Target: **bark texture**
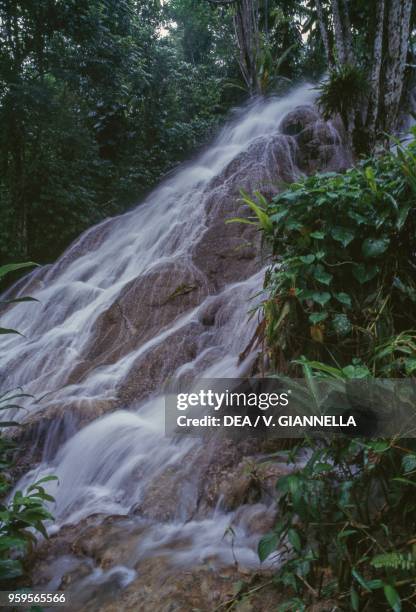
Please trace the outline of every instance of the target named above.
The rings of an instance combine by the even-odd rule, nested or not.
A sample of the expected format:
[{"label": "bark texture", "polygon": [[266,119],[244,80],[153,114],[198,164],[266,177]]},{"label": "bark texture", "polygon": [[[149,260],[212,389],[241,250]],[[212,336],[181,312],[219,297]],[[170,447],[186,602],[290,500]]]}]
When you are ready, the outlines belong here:
[{"label": "bark texture", "polygon": [[375,35],[374,40],[372,70],[371,68],[370,87],[371,87],[367,115],[367,131],[372,144],[376,136],[376,127],[379,110],[380,90],[380,80],[383,52],[383,38],[384,28],[385,8],[386,4],[385,0],[379,0],[377,7]]},{"label": "bark texture", "polygon": [[328,31],[324,16],[321,0],[315,0],[315,4],[317,13],[320,32],[323,44],[325,51],[325,53],[329,68],[332,69],[333,67],[333,56],[331,48],[330,48]]},{"label": "bark texture", "polygon": [[[206,0],[210,3],[219,6],[228,6],[232,5],[235,9],[235,13],[233,19],[236,39],[239,53],[238,60],[243,79],[250,95],[261,94],[261,87],[258,72],[258,63],[260,51],[259,8],[259,0]],[[267,16],[266,18],[266,36],[268,35]],[[265,6],[267,11],[268,4],[266,2]]]},{"label": "bark texture", "polygon": [[332,0],[332,11],[334,27],[335,46],[336,48],[337,62],[342,65],[347,62],[347,54],[345,44],[340,8],[339,0]]},{"label": "bark texture", "polygon": [[261,94],[261,89],[258,74],[258,62],[260,50],[259,11],[259,5],[258,0],[239,0],[236,6],[236,12],[234,18],[234,24],[239,51],[239,66],[250,95]]},{"label": "bark texture", "polygon": [[[361,152],[370,152],[378,141],[383,141],[383,134],[396,132],[398,128],[400,108],[406,89],[406,62],[409,51],[409,41],[414,0],[370,0],[369,11],[365,17],[355,15],[350,9],[354,0],[332,0],[327,4],[323,4],[321,0],[315,0],[316,13],[323,43],[330,68],[331,48],[330,41],[333,37],[335,61],[337,67],[351,66],[356,67],[367,77],[368,87],[368,102],[363,103],[362,96],[357,95],[357,102],[353,102],[344,120],[347,133],[358,149],[363,147]],[[365,60],[361,59],[362,51],[355,57],[354,46],[354,36],[360,36],[358,43],[363,44],[362,28],[367,28],[370,35],[364,49]],[[332,35],[328,32],[326,21],[332,25]],[[353,24],[350,17],[354,18]]]}]

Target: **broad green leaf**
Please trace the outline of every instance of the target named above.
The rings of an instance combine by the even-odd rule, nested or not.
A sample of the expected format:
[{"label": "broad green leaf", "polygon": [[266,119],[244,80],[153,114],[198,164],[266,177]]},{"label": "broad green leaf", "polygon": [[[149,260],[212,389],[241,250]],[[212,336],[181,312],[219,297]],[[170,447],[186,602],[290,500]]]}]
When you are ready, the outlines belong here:
[{"label": "broad green leaf", "polygon": [[27,540],[23,538],[18,537],[4,536],[0,536],[0,551],[10,550],[14,548],[24,550],[27,548]]},{"label": "broad green leaf", "polygon": [[42,477],[40,480],[36,481],[35,486],[37,486],[44,483],[52,481],[58,481],[58,477],[54,475],[47,475],[49,476]]},{"label": "broad green leaf", "polygon": [[331,231],[331,235],[333,239],[341,243],[345,247],[349,245],[354,239],[355,235],[353,231],[347,228],[341,227],[334,227]]},{"label": "broad green leaf", "polygon": [[357,225],[367,224],[370,222],[367,218],[360,214],[352,210],[349,210],[347,215],[357,223]]},{"label": "broad green leaf", "polygon": [[296,221],[292,220],[294,221],[288,221],[285,226],[287,230],[293,231],[300,230],[304,227],[300,222]]},{"label": "broad green leaf", "polygon": [[337,538],[338,540],[342,540],[349,537],[351,535],[353,535],[357,533],[357,530],[353,529],[347,529],[338,533]]},{"label": "broad green leaf", "polygon": [[296,551],[299,552],[303,549],[302,548],[301,541],[299,535],[295,529],[292,528],[288,530],[288,539],[291,544]]},{"label": "broad green leaf", "polygon": [[331,294],[327,292],[315,292],[311,294],[310,299],[319,304],[323,307],[331,298]]},{"label": "broad green leaf", "polygon": [[364,284],[372,280],[379,272],[379,267],[374,265],[370,266],[366,266],[365,264],[355,264],[352,269],[353,275],[360,284]]},{"label": "broad green leaf", "polygon": [[350,365],[343,368],[342,371],[347,379],[359,379],[366,378],[370,376],[370,372],[366,366],[358,366]]},{"label": "broad green leaf", "polygon": [[314,270],[313,275],[315,279],[319,282],[323,284],[329,285],[333,279],[333,275],[327,272],[323,266],[321,265],[317,265]]},{"label": "broad green leaf", "polygon": [[34,267],[39,265],[33,262],[25,262],[27,263],[6,264],[8,265],[0,266],[0,278],[4,277],[7,274],[11,272],[30,267]]},{"label": "broad green leaf", "polygon": [[324,232],[320,231],[315,231],[310,234],[311,239],[312,238],[318,240],[324,240],[326,235],[325,234]]},{"label": "broad green leaf", "polygon": [[7,300],[0,300],[0,303],[3,304],[19,303],[26,302],[36,302],[40,301],[35,298],[28,296],[25,297],[18,298]]},{"label": "broad green leaf", "polygon": [[0,328],[0,334],[13,334],[22,335],[21,333],[16,330],[7,328]]},{"label": "broad green leaf", "polygon": [[392,585],[388,584],[384,584],[384,593],[387,601],[391,607],[394,612],[401,612],[402,608],[400,596],[396,590]]},{"label": "broad green leaf", "polygon": [[260,541],[258,545],[258,555],[261,562],[267,559],[272,553],[276,551],[276,549],[278,542],[278,537],[276,533],[271,533],[264,536]]},{"label": "broad green leaf", "polygon": [[226,224],[239,223],[251,225],[257,225],[257,223],[256,221],[245,218],[238,217],[234,217],[234,218],[227,219],[225,222]]},{"label": "broad green leaf", "polygon": [[402,459],[402,466],[405,473],[408,473],[416,469],[416,455],[412,454],[407,454],[409,455],[405,455]]},{"label": "broad green leaf", "polygon": [[347,293],[341,292],[339,293],[335,293],[334,295],[337,300],[341,303],[349,307],[352,307],[352,302],[351,298]]},{"label": "broad green leaf", "polygon": [[313,326],[323,321],[328,318],[328,313],[326,312],[322,312],[320,313],[314,313],[309,316],[309,320]]},{"label": "broad green leaf", "polygon": [[284,210],[275,213],[270,216],[270,219],[273,223],[277,224],[281,223],[279,222],[286,217],[289,211],[287,210],[289,209],[282,209]]},{"label": "broad green leaf", "polygon": [[314,254],[310,254],[308,255],[299,257],[300,261],[305,264],[308,265],[312,264],[315,260],[315,256]]},{"label": "broad green leaf", "polygon": [[314,472],[318,473],[323,473],[329,471],[333,469],[333,467],[332,465],[328,463],[319,462],[315,464],[314,468]]},{"label": "broad green leaf", "polygon": [[399,477],[397,477],[392,479],[393,481],[401,483],[406,485],[410,485],[414,487],[416,487],[416,482],[413,481],[407,478]]},{"label": "broad green leaf", "polygon": [[405,368],[406,374],[407,376],[411,376],[416,370],[416,358],[406,358],[404,361]]},{"label": "broad green leaf", "polygon": [[13,579],[19,577],[23,575],[23,569],[21,563],[16,560],[7,559],[3,560],[0,560],[0,580],[3,581]]},{"label": "broad green leaf", "polygon": [[410,211],[412,207],[412,204],[409,204],[402,207],[398,214],[396,225],[397,229],[400,231],[403,227],[406,221]]},{"label": "broad green leaf", "polygon": [[377,239],[367,238],[363,243],[362,248],[362,252],[365,257],[371,258],[378,257],[384,253],[388,248],[390,243],[390,239],[386,238],[382,239]]},{"label": "broad green leaf", "polygon": [[365,175],[367,179],[370,189],[375,193],[377,193],[377,185],[376,183],[374,170],[372,167],[368,167],[366,168],[365,169]]},{"label": "broad green leaf", "polygon": [[362,588],[368,592],[372,591],[367,583],[367,582],[363,577],[356,569],[352,569],[352,574],[354,578],[355,578]]}]

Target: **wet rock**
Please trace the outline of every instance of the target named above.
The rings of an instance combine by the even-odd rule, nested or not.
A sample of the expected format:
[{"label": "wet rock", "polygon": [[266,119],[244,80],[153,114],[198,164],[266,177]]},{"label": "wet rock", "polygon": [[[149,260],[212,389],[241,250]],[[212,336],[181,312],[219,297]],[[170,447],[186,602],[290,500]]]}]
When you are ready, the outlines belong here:
[{"label": "wet rock", "polygon": [[276,508],[259,503],[249,507],[245,506],[240,508],[237,512],[234,518],[234,522],[240,524],[244,525],[246,532],[249,536],[255,534],[259,536],[259,538],[272,530],[276,523]]},{"label": "wet rock", "polygon": [[[181,504],[181,492],[182,494],[181,479],[182,473],[178,466],[170,466],[160,474],[150,485],[145,492],[143,500],[133,509],[133,513],[146,518],[149,518],[164,522],[170,521],[174,519]],[[191,459],[189,456],[186,461]]]},{"label": "wet rock", "polygon": [[106,399],[97,399],[93,400],[82,399],[72,402],[52,403],[44,408],[29,415],[23,428],[16,428],[11,432],[11,437],[24,452],[20,453],[13,468],[16,476],[24,473],[40,460],[49,461],[53,459],[61,446],[81,428],[90,422],[110,412],[116,408],[117,404],[114,400]]},{"label": "wet rock", "polygon": [[280,124],[281,133],[293,136],[297,144],[296,163],[303,172],[310,174],[320,171],[344,171],[352,164],[352,159],[346,148],[344,128],[339,118],[328,121],[324,121],[314,106],[300,106],[288,114]]},{"label": "wet rock", "polygon": [[[70,612],[124,612],[161,612],[191,610],[211,612],[218,606],[234,599],[237,581],[242,594],[253,587],[260,587],[271,580],[268,571],[258,573],[241,566],[224,567],[208,560],[190,567],[172,564],[172,558],[165,554],[152,556],[137,560],[137,548],[147,523],[130,518],[118,516],[106,517],[95,515],[76,525],[63,527],[60,532],[41,544],[36,553],[36,562],[32,574],[33,588],[44,589],[65,590],[71,601]],[[249,601],[253,611],[261,612],[272,609],[280,599],[278,591],[264,587]],[[252,513],[248,515],[246,522],[261,521],[260,515],[261,507],[255,506]],[[172,553],[184,544],[179,540],[169,548]],[[243,596],[234,603],[238,606],[247,605]]]},{"label": "wet rock", "polygon": [[264,464],[258,462],[255,457],[252,458],[248,457],[243,460],[235,469],[224,472],[222,480],[219,487],[219,491],[222,501],[223,507],[227,510],[233,510],[245,504],[254,504],[266,498],[269,503],[274,499],[275,484],[278,478],[288,473],[287,466],[282,465]]},{"label": "wet rock", "polygon": [[306,128],[320,119],[319,113],[315,107],[308,105],[304,105],[296,108],[285,116],[280,124],[279,128],[281,133],[286,135],[295,136],[299,135]]},{"label": "wet rock", "polygon": [[[166,560],[162,558],[155,558],[142,565],[137,567],[138,577],[124,592],[119,602],[106,603],[101,612],[117,612],[121,610],[128,612],[140,610],[144,612],[181,612],[195,610],[202,612],[213,612],[217,607],[234,600],[236,589],[236,584],[240,582],[247,582],[247,588],[258,586],[270,579],[268,575],[257,575],[253,578],[247,578],[247,574],[235,568],[231,568],[217,572],[208,566],[197,567],[187,570],[179,568],[174,571],[166,565]],[[252,597],[250,601],[237,598],[234,609],[243,611],[250,609],[254,612],[265,612],[274,608],[282,599],[277,590],[265,587],[261,590],[261,594]]]},{"label": "wet rock", "polygon": [[297,137],[297,141],[299,146],[297,159],[300,168],[309,174],[316,172],[323,168],[327,171],[345,171],[351,164],[351,160],[350,156],[346,154],[346,150],[341,138],[343,132],[335,128],[332,122],[320,119],[306,126],[304,130],[299,133]]}]

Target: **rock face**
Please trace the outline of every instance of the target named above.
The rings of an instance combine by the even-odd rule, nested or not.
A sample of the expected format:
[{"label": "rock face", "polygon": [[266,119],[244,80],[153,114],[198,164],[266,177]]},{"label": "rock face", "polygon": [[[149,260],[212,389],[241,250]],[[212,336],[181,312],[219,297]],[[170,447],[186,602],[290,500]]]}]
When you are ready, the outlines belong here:
[{"label": "rock face", "polygon": [[[181,566],[172,567],[164,554],[133,563],[135,540],[132,536],[140,537],[140,528],[133,529],[131,521],[117,517],[110,517],[103,520],[101,529],[96,525],[98,517],[84,525],[78,537],[68,528],[59,537],[51,540],[48,551],[41,549],[37,557],[36,580],[40,588],[47,589],[51,573],[51,562],[66,574],[49,588],[59,588],[65,591],[71,602],[71,612],[83,612],[87,610],[95,612],[166,612],[199,610],[203,612],[210,612],[232,600],[236,595],[236,586],[238,582],[242,594],[236,598],[235,609],[248,612],[265,612],[275,608],[284,596],[269,584],[271,575],[266,571],[253,573],[235,565],[215,570],[211,562],[198,563],[188,568]],[[249,601],[244,599],[244,593],[255,588],[259,590]],[[125,538],[127,530],[131,538]]]},{"label": "rock face", "polygon": [[[124,216],[107,221],[88,231],[53,265],[28,277],[9,294],[32,294],[40,304],[20,304],[5,310],[1,325],[21,330],[26,338],[7,338],[1,364],[5,389],[20,386],[41,400],[29,405],[24,438],[31,460],[42,461],[40,473],[56,473],[61,483],[51,491],[57,500],[53,511],[62,530],[41,551],[33,576],[35,586],[70,586],[76,593],[73,610],[210,610],[230,596],[233,581],[241,578],[241,570],[257,567],[256,545],[261,532],[269,530],[273,518],[272,485],[283,468],[275,465],[260,473],[246,462],[262,449],[254,443],[171,441],[164,436],[162,391],[166,381],[174,377],[189,381],[199,377],[239,377],[250,371],[255,354],[240,363],[239,358],[258,322],[246,315],[263,283],[260,235],[255,225],[225,222],[231,218],[251,216],[239,195],[240,188],[252,193],[258,189],[268,197],[305,172],[343,169],[348,163],[341,136],[334,123],[324,121],[309,103],[314,95],[305,87],[284,100],[259,102],[227,128],[207,152],[163,183],[141,206]],[[262,604],[252,610],[271,609],[272,602],[262,595]],[[237,536],[232,545],[225,537],[231,524]],[[18,486],[32,482],[34,475],[29,473]],[[219,568],[228,567],[223,581]],[[181,570],[172,570],[172,563],[180,564]]]},{"label": "rock face", "polygon": [[341,120],[337,119],[333,121],[324,121],[314,106],[300,106],[289,113],[280,124],[280,129],[282,133],[293,137],[298,145],[297,149],[296,162],[299,168],[307,174],[313,174],[323,169],[327,171],[344,171],[351,166],[352,160],[345,147],[345,136]]}]

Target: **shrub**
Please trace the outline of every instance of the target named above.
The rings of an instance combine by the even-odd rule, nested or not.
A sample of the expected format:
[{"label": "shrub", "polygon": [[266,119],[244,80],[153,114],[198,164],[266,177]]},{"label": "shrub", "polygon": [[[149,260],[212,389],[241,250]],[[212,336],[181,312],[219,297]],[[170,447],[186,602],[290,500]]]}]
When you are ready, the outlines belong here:
[{"label": "shrub", "polygon": [[[16,452],[16,446],[11,439],[2,435],[5,429],[11,427],[20,427],[18,422],[3,419],[0,423],[0,495],[4,500],[0,505],[0,583],[9,588],[12,580],[22,577],[25,573],[23,561],[32,548],[36,538],[33,532],[37,531],[47,538],[44,522],[54,518],[45,507],[45,502],[54,502],[52,498],[41,485],[51,480],[56,480],[56,476],[48,476],[29,486],[25,492],[17,490],[9,501],[5,499],[12,487],[12,480],[10,476],[10,471],[13,465],[13,459]],[[12,412],[22,408],[16,403],[22,398],[29,396],[20,390],[7,392],[0,395],[0,411]],[[32,262],[18,264],[11,264],[0,267],[0,280],[8,274],[25,268],[35,266]],[[28,296],[1,302],[5,304],[26,301],[36,301]],[[0,327],[0,334],[17,334],[17,330]]]},{"label": "shrub", "polygon": [[407,149],[363,162],[343,175],[334,173],[317,175],[290,186],[288,190],[274,198],[268,206],[260,201],[256,204],[259,225],[272,249],[272,264],[267,271],[265,285],[267,297],[262,306],[265,322],[265,340],[274,368],[282,372],[290,360],[301,355],[339,365],[347,365],[354,359],[364,360],[374,375],[407,376],[416,371],[415,349],[416,345],[416,281],[414,257],[416,250],[416,142]]},{"label": "shrub", "polygon": [[[258,329],[272,373],[302,375],[315,391],[314,376],[343,380],[367,377],[413,377],[416,371],[416,281],[414,257],[416,250],[416,140],[406,150],[398,146],[396,152],[364,161],[344,174],[320,174],[292,185],[269,203],[258,193],[254,199],[243,197],[255,216],[247,221],[257,223],[271,249],[271,262],[265,277],[265,298],[261,306],[263,319]],[[415,608],[415,575],[416,563],[415,532],[416,440],[374,440],[337,438],[326,443],[306,439],[288,453],[288,462],[294,464],[294,471],[277,482],[278,508],[276,527],[259,542],[259,556],[262,562],[278,549],[280,558],[274,581],[290,590],[293,596],[279,610],[306,610],[310,603],[325,601],[329,609],[361,611],[391,609],[397,611]],[[303,467],[296,463],[298,451],[307,446],[309,457]]]}]

